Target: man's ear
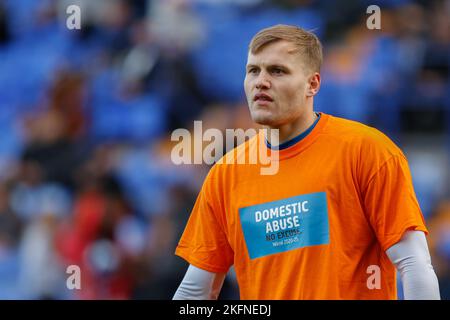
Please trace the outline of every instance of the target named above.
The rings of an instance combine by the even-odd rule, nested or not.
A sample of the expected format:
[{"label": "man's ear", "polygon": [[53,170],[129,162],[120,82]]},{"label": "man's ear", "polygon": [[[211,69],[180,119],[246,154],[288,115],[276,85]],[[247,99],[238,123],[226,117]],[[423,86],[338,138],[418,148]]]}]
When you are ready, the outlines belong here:
[{"label": "man's ear", "polygon": [[321,78],[319,73],[318,72],[314,72],[309,78],[308,81],[307,85],[308,85],[307,95],[308,97],[312,97],[316,95],[318,92],[320,88],[321,82]]}]

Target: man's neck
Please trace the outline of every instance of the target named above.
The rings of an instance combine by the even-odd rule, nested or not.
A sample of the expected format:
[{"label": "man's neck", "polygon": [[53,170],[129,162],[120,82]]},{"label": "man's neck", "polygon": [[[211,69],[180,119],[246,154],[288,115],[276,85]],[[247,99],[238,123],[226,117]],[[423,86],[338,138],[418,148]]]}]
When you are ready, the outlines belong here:
[{"label": "man's neck", "polygon": [[[267,127],[268,133],[266,139],[271,145],[275,147],[292,139],[306,131],[314,122],[318,117],[315,112],[311,110],[309,113],[309,111],[300,117],[295,121],[275,128],[271,128]],[[276,134],[270,129],[279,129],[279,135],[277,140]]]}]

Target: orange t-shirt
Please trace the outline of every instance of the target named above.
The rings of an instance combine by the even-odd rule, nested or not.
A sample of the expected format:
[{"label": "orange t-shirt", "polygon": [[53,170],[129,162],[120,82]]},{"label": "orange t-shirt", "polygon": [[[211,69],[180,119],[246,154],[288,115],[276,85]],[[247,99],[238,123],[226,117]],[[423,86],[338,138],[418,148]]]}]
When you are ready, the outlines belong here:
[{"label": "orange t-shirt", "polygon": [[[211,272],[224,273],[234,264],[241,299],[397,299],[396,272],[385,251],[401,239],[404,232],[409,229],[427,231],[414,191],[407,161],[401,150],[387,137],[377,130],[362,124],[321,113],[321,118],[309,134],[291,147],[278,151],[266,149],[272,157],[277,151],[279,166],[277,175],[261,175],[260,164],[216,163],[210,171],[200,192],[185,230],[175,252],[194,266]],[[237,157],[248,156],[260,146],[267,148],[263,142],[264,135],[260,133],[236,148]]]}]

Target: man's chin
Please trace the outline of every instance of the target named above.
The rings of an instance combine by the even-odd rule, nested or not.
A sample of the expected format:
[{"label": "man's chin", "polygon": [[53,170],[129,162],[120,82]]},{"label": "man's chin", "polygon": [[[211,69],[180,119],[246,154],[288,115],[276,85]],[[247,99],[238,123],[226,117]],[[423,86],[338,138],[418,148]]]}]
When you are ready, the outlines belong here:
[{"label": "man's chin", "polygon": [[272,117],[268,115],[254,115],[253,117],[252,115],[252,120],[256,123],[260,125],[267,126],[271,127],[275,125],[275,121],[274,121],[273,117]]},{"label": "man's chin", "polygon": [[279,122],[280,119],[272,112],[274,110],[259,108],[254,108],[256,109],[251,110],[251,117],[253,121],[254,122],[260,125],[265,126],[272,127],[276,127]]}]

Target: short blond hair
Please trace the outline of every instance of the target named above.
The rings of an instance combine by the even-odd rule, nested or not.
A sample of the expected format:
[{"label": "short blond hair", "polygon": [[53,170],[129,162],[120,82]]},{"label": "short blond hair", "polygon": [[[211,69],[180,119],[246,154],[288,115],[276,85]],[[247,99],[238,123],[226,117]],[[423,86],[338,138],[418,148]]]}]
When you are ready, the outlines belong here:
[{"label": "short blond hair", "polygon": [[279,24],[268,28],[263,29],[256,34],[252,39],[249,45],[249,51],[253,54],[258,53],[264,46],[277,41],[284,40],[294,44],[297,49],[299,54],[304,58],[306,66],[311,67],[312,72],[320,72],[323,58],[322,51],[322,45],[317,36],[313,33],[305,30],[296,26],[284,25]]}]

